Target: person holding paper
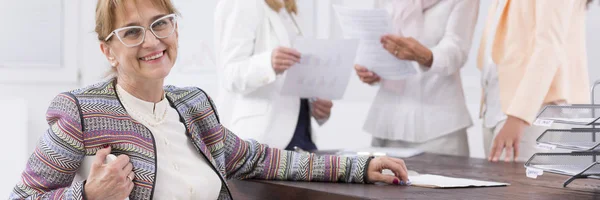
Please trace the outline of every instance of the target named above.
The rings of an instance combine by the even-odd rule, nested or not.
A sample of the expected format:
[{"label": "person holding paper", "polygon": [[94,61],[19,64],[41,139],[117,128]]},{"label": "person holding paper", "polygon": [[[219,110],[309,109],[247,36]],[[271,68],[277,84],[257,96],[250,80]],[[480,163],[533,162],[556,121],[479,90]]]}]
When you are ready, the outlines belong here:
[{"label": "person holding paper", "polygon": [[381,46],[398,59],[412,61],[421,72],[414,76],[401,80],[385,80],[373,72],[368,70],[367,66],[355,65],[356,73],[364,83],[375,85],[377,83],[381,86],[367,117],[364,129],[373,135],[372,145],[376,147],[396,147],[415,148],[434,153],[464,156],[469,156],[469,149],[466,129],[472,125],[472,121],[468,112],[461,83],[460,70],[467,60],[477,19],[479,7],[479,0],[449,0],[445,1],[431,0],[404,0],[400,1],[383,1],[379,2],[391,13],[394,25],[394,33],[381,36]]},{"label": "person holding paper", "polygon": [[[303,152],[286,151],[259,143],[254,140],[243,140],[221,124],[216,108],[209,95],[199,88],[164,85],[164,81],[175,65],[179,49],[178,12],[170,0],[98,0],[96,11],[96,31],[101,51],[111,65],[111,78],[102,82],[59,94],[51,102],[46,115],[49,127],[40,138],[39,142],[25,166],[19,181],[12,190],[9,199],[123,200],[128,197],[133,200],[161,199],[232,199],[228,181],[232,179],[252,179],[348,183],[369,183],[382,182],[399,185],[409,184],[407,167],[402,159],[387,157],[319,155]],[[88,161],[92,162],[90,172],[81,180],[74,180]],[[383,175],[382,170],[392,170],[393,175]]]},{"label": "person holding paper", "polygon": [[494,162],[501,160],[508,161],[527,161],[534,153],[544,151],[536,148],[536,139],[548,127],[532,126],[537,114],[545,105],[589,103],[589,85],[585,41],[585,29],[586,5],[590,1],[582,0],[558,1],[532,0],[525,1],[517,0],[494,0],[490,9],[485,30],[479,48],[478,67],[482,72],[482,84],[483,90],[481,112],[483,119],[483,134],[485,151],[488,159]]},{"label": "person holding paper", "polygon": [[291,47],[294,39],[302,34],[295,0],[221,0],[217,7],[215,15],[215,28],[217,63],[220,81],[220,96],[218,103],[231,106],[219,110],[223,117],[223,123],[245,138],[251,138],[278,148],[292,149],[296,147],[306,150],[316,150],[311,129],[311,117],[316,119],[319,125],[325,124],[330,115],[333,104],[330,100],[316,99],[304,99],[280,95],[287,69],[291,67],[300,60],[301,54]]}]

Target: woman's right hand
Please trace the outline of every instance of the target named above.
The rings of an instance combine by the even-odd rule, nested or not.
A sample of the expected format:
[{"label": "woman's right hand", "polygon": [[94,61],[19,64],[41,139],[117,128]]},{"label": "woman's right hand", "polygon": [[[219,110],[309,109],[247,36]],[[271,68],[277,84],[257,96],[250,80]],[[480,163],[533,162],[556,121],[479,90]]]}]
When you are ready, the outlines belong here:
[{"label": "woman's right hand", "polygon": [[381,79],[378,75],[373,72],[368,70],[366,67],[359,65],[355,65],[355,69],[357,74],[362,82],[369,84],[374,84],[380,81]]},{"label": "woman's right hand", "polygon": [[133,171],[133,166],[128,156],[124,155],[117,156],[117,159],[107,164],[104,164],[106,157],[110,154],[111,150],[110,146],[97,151],[95,159],[85,185],[85,194],[86,198],[91,200],[98,199],[124,199],[128,197],[134,187],[133,181],[134,175]]},{"label": "woman's right hand", "polygon": [[300,63],[301,54],[297,51],[295,49],[283,47],[279,47],[275,49],[274,49],[272,53],[272,66],[276,73],[276,74],[280,74],[284,72],[296,63]]}]

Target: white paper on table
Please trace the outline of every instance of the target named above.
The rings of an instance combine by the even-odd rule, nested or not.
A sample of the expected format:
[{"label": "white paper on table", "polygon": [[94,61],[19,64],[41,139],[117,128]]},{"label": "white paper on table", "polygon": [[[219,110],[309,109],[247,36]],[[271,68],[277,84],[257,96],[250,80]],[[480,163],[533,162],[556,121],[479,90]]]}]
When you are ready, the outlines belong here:
[{"label": "white paper on table", "polygon": [[[412,170],[408,170],[408,178],[411,183],[411,186],[423,187],[432,188],[455,188],[478,187],[491,187],[506,186],[511,185],[508,183],[495,182],[487,181],[483,181],[471,179],[460,178],[448,177],[439,175],[425,174],[420,174],[417,172]],[[395,175],[392,171],[388,169],[384,169],[381,174],[388,175]]]},{"label": "white paper on table", "polygon": [[301,53],[301,61],[289,68],[286,72],[285,79],[281,92],[282,95],[292,96],[296,96],[304,98],[319,98],[333,100],[338,100],[342,98],[347,87],[353,68],[353,63],[355,59],[358,46],[358,40],[347,39],[341,40],[300,39],[295,40],[294,48]]},{"label": "white paper on table", "polygon": [[345,149],[338,153],[338,154],[349,155],[356,155],[379,156],[386,156],[402,158],[409,158],[420,154],[424,152],[421,150],[413,148],[391,148],[385,147],[387,148],[377,147],[367,147],[365,148],[355,148]]},{"label": "white paper on table", "polygon": [[393,80],[400,80],[416,74],[417,72],[416,65],[411,61],[402,60],[398,59],[387,51],[380,42],[380,38],[385,34],[392,33],[392,29],[391,18],[386,9],[357,9],[338,6],[333,6],[336,12],[341,25],[344,38],[361,39],[355,63],[366,67],[377,74],[384,79]]},{"label": "white paper on table", "polygon": [[437,175],[425,174],[421,174],[419,175],[409,176],[409,179],[413,187],[414,186],[433,188],[454,188],[477,187],[488,187],[507,186],[511,184],[507,183],[495,182],[486,181],[482,181],[470,179],[458,178],[449,177]]}]

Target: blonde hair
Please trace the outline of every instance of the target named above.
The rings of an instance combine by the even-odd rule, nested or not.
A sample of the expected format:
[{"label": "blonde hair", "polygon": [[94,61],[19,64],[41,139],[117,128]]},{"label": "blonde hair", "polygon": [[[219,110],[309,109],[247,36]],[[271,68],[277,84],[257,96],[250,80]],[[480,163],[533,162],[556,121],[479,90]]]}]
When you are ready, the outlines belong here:
[{"label": "blonde hair", "polygon": [[283,0],[283,4],[279,1],[281,0],[265,0],[265,1],[273,10],[278,12],[284,7],[285,7],[287,11],[294,14],[298,14],[297,3],[296,5],[296,0]]},{"label": "blonde hair", "polygon": [[[104,0],[98,0],[96,10],[96,14],[95,18],[96,22],[95,31],[98,35],[98,40],[103,41],[116,27],[116,14],[117,8],[119,12],[126,13],[125,7],[122,5],[126,0]],[[133,0],[134,2],[136,5],[148,2],[161,9],[163,9],[169,14],[173,13],[180,14],[173,5],[170,0]],[[128,1],[133,1],[131,0],[127,0]]]},{"label": "blonde hair", "polygon": [[[174,13],[179,14],[178,10],[172,4],[171,0],[98,0],[95,13],[95,32],[97,33],[99,41],[104,42],[106,37],[116,28],[116,12],[126,13],[127,11],[123,5],[125,1],[133,1],[136,6],[140,4],[146,3],[150,3],[154,6],[164,10],[169,14]],[[107,77],[112,77],[116,76],[116,68],[111,66],[111,70],[104,75]]]}]

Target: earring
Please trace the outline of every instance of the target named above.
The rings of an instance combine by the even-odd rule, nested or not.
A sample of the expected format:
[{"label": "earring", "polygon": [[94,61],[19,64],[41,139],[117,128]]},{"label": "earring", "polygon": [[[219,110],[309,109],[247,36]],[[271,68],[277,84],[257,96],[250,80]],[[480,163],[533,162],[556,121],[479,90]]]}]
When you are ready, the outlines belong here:
[{"label": "earring", "polygon": [[110,59],[111,66],[115,67],[117,64],[118,63],[114,61],[114,57],[108,57],[109,61]]}]

